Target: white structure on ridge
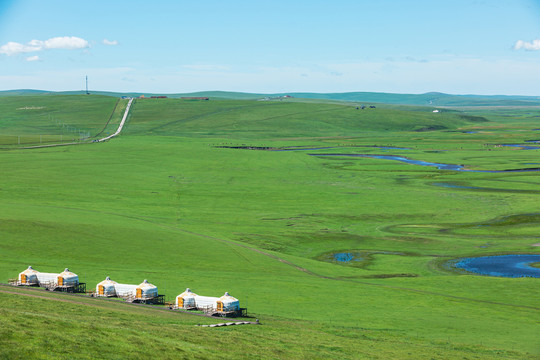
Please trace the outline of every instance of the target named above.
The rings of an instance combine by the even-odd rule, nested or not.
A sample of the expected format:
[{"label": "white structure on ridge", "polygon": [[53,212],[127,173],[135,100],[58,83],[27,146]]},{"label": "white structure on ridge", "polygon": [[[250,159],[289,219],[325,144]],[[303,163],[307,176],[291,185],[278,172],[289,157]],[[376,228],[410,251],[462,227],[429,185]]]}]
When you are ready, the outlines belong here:
[{"label": "white structure on ridge", "polygon": [[240,305],[239,300],[233,297],[227,291],[222,297],[213,297],[197,295],[188,288],[181,294],[176,297],[175,308],[190,309],[196,309],[204,311],[208,313],[227,313],[240,311]]},{"label": "white structure on ridge", "polygon": [[30,266],[27,269],[20,273],[18,277],[18,284],[22,285],[31,286],[61,287],[71,287],[75,286],[79,284],[79,279],[78,275],[72,272],[71,273],[67,267],[62,273],[46,273],[35,270]]},{"label": "white structure on ridge", "polygon": [[96,296],[107,297],[118,297],[127,298],[135,301],[152,299],[158,296],[158,290],[156,286],[145,280],[139,285],[125,284],[121,284],[113,281],[108,277],[104,280],[96,285]]}]

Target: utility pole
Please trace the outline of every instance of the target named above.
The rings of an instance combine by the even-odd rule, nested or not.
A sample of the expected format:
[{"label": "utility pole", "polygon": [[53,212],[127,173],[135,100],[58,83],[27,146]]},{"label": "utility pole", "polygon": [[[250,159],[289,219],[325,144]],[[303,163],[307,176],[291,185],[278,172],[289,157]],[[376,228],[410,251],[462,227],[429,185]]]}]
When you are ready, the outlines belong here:
[{"label": "utility pole", "polygon": [[88,77],[86,74],[86,94],[89,95],[88,86]]}]

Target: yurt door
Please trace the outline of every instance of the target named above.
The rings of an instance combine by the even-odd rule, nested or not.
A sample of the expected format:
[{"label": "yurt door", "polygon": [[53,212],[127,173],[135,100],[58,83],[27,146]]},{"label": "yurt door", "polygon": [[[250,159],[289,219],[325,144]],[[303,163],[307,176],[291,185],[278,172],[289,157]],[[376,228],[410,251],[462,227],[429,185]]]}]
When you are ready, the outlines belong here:
[{"label": "yurt door", "polygon": [[178,300],[178,306],[179,308],[183,308],[184,304],[184,299],[181,297],[179,297]]},{"label": "yurt door", "polygon": [[26,282],[27,284],[27,276],[25,274],[21,274],[21,283],[25,284]]},{"label": "yurt door", "polygon": [[137,288],[136,291],[136,298],[142,298],[142,290],[141,288]]},{"label": "yurt door", "polygon": [[99,285],[98,288],[98,294],[100,295],[104,295],[104,287],[103,285]]},{"label": "yurt door", "polygon": [[59,276],[57,280],[58,280],[58,286],[63,286],[64,279],[62,278],[64,277]]},{"label": "yurt door", "polygon": [[217,304],[217,311],[221,311],[222,313],[223,309],[223,303],[220,301],[218,301]]}]

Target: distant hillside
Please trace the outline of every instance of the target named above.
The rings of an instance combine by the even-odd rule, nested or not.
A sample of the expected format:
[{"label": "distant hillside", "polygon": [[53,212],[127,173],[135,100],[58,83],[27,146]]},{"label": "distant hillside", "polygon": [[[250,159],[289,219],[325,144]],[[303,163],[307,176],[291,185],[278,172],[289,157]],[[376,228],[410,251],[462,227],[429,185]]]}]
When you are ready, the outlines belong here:
[{"label": "distant hillside", "polygon": [[364,92],[350,92],[346,93],[330,93],[326,94],[316,93],[290,93],[289,95],[300,98],[335,100],[362,102],[369,102],[391,104],[421,105],[432,106],[524,106],[531,105],[536,106],[540,105],[540,97],[526,96],[486,95],[455,95],[433,92],[422,94],[400,94],[386,93]]},{"label": "distant hillside", "polygon": [[[320,100],[328,100],[373,103],[432,106],[540,106],[540,96],[498,95],[456,95],[434,92],[422,94],[404,94],[369,92],[323,93],[288,93],[266,94],[218,91],[207,91],[188,93],[179,93],[175,94],[157,93],[128,92],[124,93],[100,91],[90,91],[94,95],[102,95],[118,97],[123,96],[137,97],[143,95],[147,96],[165,95],[171,98],[190,97],[194,96],[221,99],[250,100],[265,98],[277,98],[287,95],[297,98]],[[65,95],[72,94],[84,94],[84,91],[53,92],[38,90],[23,90],[0,91],[0,96],[25,95],[35,95],[42,94],[46,95],[59,94]]]}]

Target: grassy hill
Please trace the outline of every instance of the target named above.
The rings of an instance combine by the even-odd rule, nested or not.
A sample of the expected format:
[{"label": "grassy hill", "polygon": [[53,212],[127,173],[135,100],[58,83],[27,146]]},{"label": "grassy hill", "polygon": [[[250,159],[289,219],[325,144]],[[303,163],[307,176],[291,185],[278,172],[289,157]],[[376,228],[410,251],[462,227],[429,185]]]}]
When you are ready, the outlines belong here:
[{"label": "grassy hill", "polygon": [[[209,319],[84,298],[65,303],[5,291],[35,292],[0,287],[0,351],[1,357],[122,358],[159,353],[164,358],[201,357],[260,358],[535,358],[540,354],[536,337],[538,310],[538,279],[489,277],[455,273],[442,266],[457,257],[503,253],[538,253],[538,217],[522,216],[496,227],[496,220],[510,215],[537,214],[539,172],[486,173],[449,171],[365,157],[324,156],[320,154],[398,155],[420,160],[464,165],[471,169],[494,170],[533,166],[537,152],[497,146],[535,137],[539,112],[535,109],[432,113],[430,108],[382,108],[359,110],[350,104],[311,103],[284,101],[144,99],[135,101],[123,135],[108,142],[24,150],[17,144],[5,145],[0,154],[2,176],[0,182],[0,282],[5,282],[30,265],[44,273],[69,268],[91,287],[108,276],[119,282],[139,283],[146,278],[171,300],[188,286],[198,294],[219,296],[228,291],[265,325],[210,329],[193,326]],[[58,134],[58,129],[49,125],[48,113],[96,135],[111,118],[111,130],[121,114],[122,100],[100,96],[45,96],[0,98],[0,124],[3,133]],[[358,260],[344,265],[334,260],[333,253],[355,253]],[[58,294],[39,293],[43,296],[66,298]]]},{"label": "grassy hill", "polygon": [[[209,97],[215,99],[246,100],[251,100],[267,98],[279,98],[286,95],[301,99],[343,101],[359,103],[373,103],[430,106],[540,106],[540,96],[500,95],[457,95],[434,92],[422,94],[400,94],[390,93],[368,92],[324,93],[297,92],[272,94],[214,91],[206,91],[187,93],[170,94],[133,92],[125,93],[98,91],[92,91],[92,95],[101,95],[118,97],[125,96],[137,97],[143,95],[147,97],[158,95],[166,95],[171,98],[190,97]],[[83,95],[84,91],[49,92],[38,90],[13,90],[11,91],[0,91],[0,96],[13,96],[41,94]]]}]

